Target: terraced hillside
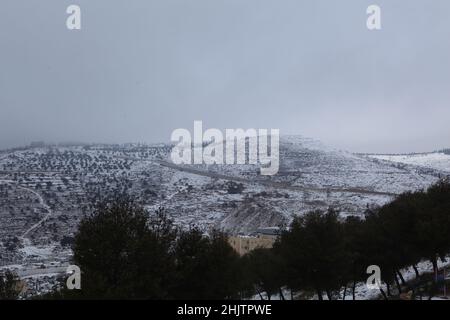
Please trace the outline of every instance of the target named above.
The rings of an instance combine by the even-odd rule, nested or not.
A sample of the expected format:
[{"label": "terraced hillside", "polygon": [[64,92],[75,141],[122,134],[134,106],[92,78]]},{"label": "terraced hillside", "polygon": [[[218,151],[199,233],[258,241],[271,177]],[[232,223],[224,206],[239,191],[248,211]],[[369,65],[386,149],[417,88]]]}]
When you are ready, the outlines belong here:
[{"label": "terraced hillside", "polygon": [[222,166],[188,165],[178,166],[170,162],[171,145],[165,144],[151,145],[133,144],[123,145],[55,146],[36,148],[26,148],[2,151],[0,159],[0,264],[20,269],[23,274],[45,274],[46,269],[53,270],[67,264],[71,256],[70,246],[73,235],[83,214],[89,211],[89,203],[100,197],[125,192],[133,195],[152,212],[160,207],[164,207],[177,225],[183,228],[196,225],[206,230],[215,227],[234,233],[249,233],[258,228],[288,224],[293,216],[303,214],[311,210],[333,207],[344,215],[363,215],[367,208],[385,203],[400,192],[425,188],[447,173],[442,168],[412,165],[378,157],[356,155],[324,146],[320,142],[296,136],[280,138],[280,170],[276,176],[260,176],[258,165],[226,165]]}]

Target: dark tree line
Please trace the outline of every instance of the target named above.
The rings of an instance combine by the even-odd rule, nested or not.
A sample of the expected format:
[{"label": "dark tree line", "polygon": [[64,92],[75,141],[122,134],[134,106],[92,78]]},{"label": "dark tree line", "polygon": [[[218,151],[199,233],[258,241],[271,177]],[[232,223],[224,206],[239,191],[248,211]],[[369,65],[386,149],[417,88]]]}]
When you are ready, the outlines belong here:
[{"label": "dark tree line", "polygon": [[45,298],[90,299],[218,299],[237,298],[241,289],[239,256],[229,245],[225,234],[215,230],[206,236],[197,227],[183,232],[176,228],[163,210],[158,210],[155,215],[150,215],[138,204],[126,197],[120,197],[112,201],[99,202],[92,214],[83,219],[75,236],[73,248],[74,254],[73,263],[80,267],[82,273],[81,282],[81,290],[60,289]]},{"label": "dark tree line", "polygon": [[[378,265],[381,269],[383,282],[387,283],[387,291],[381,290],[381,294],[387,299],[392,294],[401,292],[406,283],[400,270],[412,266],[418,275],[417,264],[424,259],[431,260],[435,269],[439,258],[443,261],[450,250],[450,184],[444,180],[426,190],[402,194],[393,201],[378,209],[366,212],[365,218],[351,217],[342,220],[333,209],[326,212],[315,211],[294,219],[289,228],[282,231],[272,249],[257,249],[241,257],[229,246],[226,234],[215,230],[206,235],[196,228],[185,231],[178,230],[162,209],[150,216],[141,206],[126,198],[100,203],[93,212],[81,221],[73,246],[74,254],[73,263],[79,266],[82,272],[82,289],[78,291],[59,290],[52,295],[56,298],[171,299],[237,299],[258,295],[266,300],[278,294],[284,300],[301,293],[334,299],[355,298],[355,285],[367,279],[366,269],[370,265]],[[286,292],[290,292],[290,297],[286,297]]]},{"label": "dark tree line", "polygon": [[[329,299],[345,298],[348,286],[351,290],[354,299],[355,283],[367,280],[366,268],[371,265],[378,265],[382,273],[382,281],[386,282],[387,292],[380,289],[382,296],[387,299],[392,293],[392,284],[398,293],[402,293],[402,287],[407,284],[400,269],[412,267],[419,278],[417,264],[425,258],[432,262],[435,272],[438,267],[438,258],[445,262],[445,256],[450,253],[450,184],[443,180],[425,191],[409,192],[401,195],[393,201],[376,210],[367,211],[365,218],[349,217],[341,221],[337,213],[331,210],[325,213],[315,212],[294,219],[289,230],[284,231],[272,250],[284,263],[279,272],[285,273],[286,277],[279,282],[280,286],[284,285],[293,290],[307,290],[316,292],[320,300],[324,292]],[[339,293],[344,287],[344,297],[340,297]]]}]

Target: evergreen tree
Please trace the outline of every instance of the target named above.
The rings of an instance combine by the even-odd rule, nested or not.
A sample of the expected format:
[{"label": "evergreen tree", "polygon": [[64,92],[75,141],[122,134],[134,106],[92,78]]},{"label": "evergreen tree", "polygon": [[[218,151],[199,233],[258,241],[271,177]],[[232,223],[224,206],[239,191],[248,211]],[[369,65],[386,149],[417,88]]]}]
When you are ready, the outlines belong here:
[{"label": "evergreen tree", "polygon": [[176,236],[171,221],[166,218],[163,212],[159,211],[151,222],[147,212],[133,201],[125,197],[120,197],[112,202],[102,202],[98,204],[94,212],[82,220],[75,238],[74,248],[74,263],[79,266],[82,272],[82,297],[86,298],[157,299],[167,298],[169,294],[168,290],[170,282],[171,270],[174,265],[174,260],[170,250]]},{"label": "evergreen tree", "polygon": [[260,249],[256,249],[250,252],[243,257],[242,260],[248,271],[247,277],[249,277],[254,285],[254,290],[262,297],[262,292],[266,293],[269,300],[270,300],[272,295],[279,294],[283,300],[284,298],[281,288],[285,285],[284,280],[284,264],[281,257],[272,249]]},{"label": "evergreen tree", "polygon": [[212,231],[210,235],[203,235],[199,229],[195,228],[185,232],[182,232],[176,244],[175,250],[176,262],[176,281],[172,289],[174,298],[181,299],[222,299],[237,298],[241,288],[242,275],[239,262],[240,262],[238,254],[234,251],[228,243],[226,235],[216,230]]},{"label": "evergreen tree", "polygon": [[19,284],[20,286],[20,281],[16,274],[8,270],[2,274],[0,274],[0,300],[16,300],[18,297],[20,293]]},{"label": "evergreen tree", "polygon": [[338,215],[334,210],[330,210],[324,214],[319,211],[309,213],[302,217],[295,218],[291,225],[290,230],[284,232],[276,246],[283,258],[286,262],[289,275],[289,287],[293,289],[308,289],[316,291],[320,300],[324,291],[329,299],[333,299],[335,295],[333,291],[339,289],[347,280],[347,273],[349,261],[345,247],[345,243],[343,235],[343,226],[338,220]]}]

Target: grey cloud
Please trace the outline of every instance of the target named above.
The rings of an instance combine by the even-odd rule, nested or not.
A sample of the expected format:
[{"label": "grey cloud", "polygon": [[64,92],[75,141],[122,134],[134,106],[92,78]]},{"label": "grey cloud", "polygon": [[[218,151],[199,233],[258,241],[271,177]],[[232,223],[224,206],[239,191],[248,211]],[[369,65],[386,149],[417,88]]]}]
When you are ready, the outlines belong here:
[{"label": "grey cloud", "polygon": [[[82,7],[82,31],[70,31],[65,28],[66,8],[72,1],[48,0],[42,1],[2,0],[0,15],[0,147],[8,147],[36,140],[56,141],[71,140],[107,142],[145,141],[150,142],[168,141],[173,129],[183,127],[191,129],[195,119],[203,120],[208,127],[229,128],[279,128],[282,133],[307,135],[349,151],[396,152],[432,150],[449,146],[450,136],[450,60],[450,22],[448,15],[450,4],[447,0],[345,1],[301,0],[191,0],[76,1]],[[365,10],[372,2],[381,5],[383,30],[369,33],[365,25]]]}]

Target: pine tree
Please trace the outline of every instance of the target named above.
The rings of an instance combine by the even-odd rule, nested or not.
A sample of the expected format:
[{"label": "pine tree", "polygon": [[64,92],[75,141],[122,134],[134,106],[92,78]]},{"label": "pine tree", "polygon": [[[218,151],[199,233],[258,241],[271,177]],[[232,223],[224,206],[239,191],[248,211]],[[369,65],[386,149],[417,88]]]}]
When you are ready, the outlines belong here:
[{"label": "pine tree", "polygon": [[2,274],[0,274],[0,300],[15,300],[19,297],[20,291],[19,287],[20,281],[16,274],[8,270]]},{"label": "pine tree", "polygon": [[98,204],[94,212],[82,220],[75,238],[74,247],[74,263],[80,267],[82,274],[82,297],[89,298],[161,299],[168,297],[171,271],[174,265],[174,259],[171,251],[176,235],[170,220],[159,210],[153,220],[149,220],[147,212],[133,201],[125,197],[120,197],[111,202],[102,202]]},{"label": "pine tree", "polygon": [[228,243],[227,238],[225,234],[216,230],[212,231],[210,235],[203,235],[199,229],[195,228],[185,232],[182,232],[176,244],[175,250],[176,262],[176,280],[172,291],[175,298],[180,299],[221,299],[238,298],[241,287],[242,275],[240,267],[240,260],[238,255]]},{"label": "pine tree", "polygon": [[309,213],[302,217],[295,218],[291,225],[290,230],[284,232],[276,246],[276,250],[280,252],[287,265],[287,271],[289,275],[289,287],[295,290],[302,289],[315,290],[321,300],[324,291],[329,299],[333,299],[335,295],[334,291],[339,289],[347,281],[348,267],[349,260],[345,248],[345,243],[343,235],[343,226],[338,220],[338,213],[332,210],[328,210],[325,214],[319,211]]},{"label": "pine tree", "polygon": [[254,291],[262,297],[261,293],[263,292],[267,293],[267,297],[270,301],[272,295],[279,294],[283,300],[282,288],[285,284],[283,274],[284,264],[282,259],[273,249],[261,249],[263,248],[253,250],[243,257],[243,264],[245,264],[248,269],[248,275],[254,285]]}]

